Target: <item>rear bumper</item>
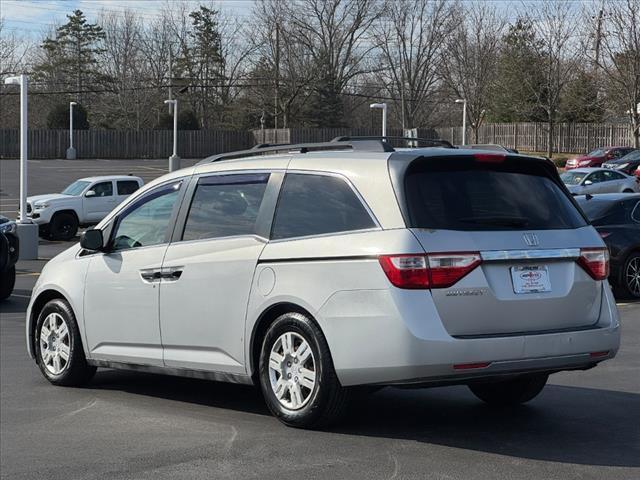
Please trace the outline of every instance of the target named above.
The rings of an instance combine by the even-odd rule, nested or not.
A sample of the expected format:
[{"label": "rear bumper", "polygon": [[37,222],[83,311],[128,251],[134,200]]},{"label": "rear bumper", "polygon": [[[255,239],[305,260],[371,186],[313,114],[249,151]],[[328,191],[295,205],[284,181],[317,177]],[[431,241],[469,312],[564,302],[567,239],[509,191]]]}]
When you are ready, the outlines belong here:
[{"label": "rear bumper", "polygon": [[[603,283],[603,299],[599,322],[587,330],[469,339],[452,338],[444,329],[429,295],[406,290],[387,290],[340,292],[339,303],[330,299],[321,310],[322,326],[328,341],[337,375],[344,386],[371,384],[467,383],[474,379],[539,371],[550,372],[575,369],[587,369],[604,360],[614,357],[619,347],[620,329],[618,312],[608,284]],[[472,364],[487,363],[480,368],[458,368],[462,364]],[[595,352],[608,352],[595,357],[591,354]]]}]

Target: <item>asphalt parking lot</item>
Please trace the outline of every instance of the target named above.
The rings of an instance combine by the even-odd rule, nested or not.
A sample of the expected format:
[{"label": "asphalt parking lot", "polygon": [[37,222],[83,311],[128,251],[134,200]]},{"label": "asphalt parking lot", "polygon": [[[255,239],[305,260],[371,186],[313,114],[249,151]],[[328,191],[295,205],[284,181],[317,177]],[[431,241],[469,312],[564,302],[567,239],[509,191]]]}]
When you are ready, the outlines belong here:
[{"label": "asphalt parking lot", "polygon": [[[31,290],[45,262],[71,243],[40,241],[40,260],[19,262],[15,294],[0,305],[0,477],[10,479],[74,479],[241,478],[456,479],[640,479],[640,303],[620,300],[623,334],[619,356],[590,371],[554,374],[542,394],[525,406],[509,410],[492,409],[479,402],[464,386],[417,390],[384,389],[357,402],[344,424],[325,433],[289,429],[270,416],[257,389],[206,381],[101,370],[87,388],[51,387],[27,355],[24,338],[24,316]],[[148,181],[165,172],[167,160],[157,161],[36,161],[30,162],[30,194],[56,192],[81,176],[129,172]],[[15,215],[18,195],[18,161],[0,160],[0,212]]]}]

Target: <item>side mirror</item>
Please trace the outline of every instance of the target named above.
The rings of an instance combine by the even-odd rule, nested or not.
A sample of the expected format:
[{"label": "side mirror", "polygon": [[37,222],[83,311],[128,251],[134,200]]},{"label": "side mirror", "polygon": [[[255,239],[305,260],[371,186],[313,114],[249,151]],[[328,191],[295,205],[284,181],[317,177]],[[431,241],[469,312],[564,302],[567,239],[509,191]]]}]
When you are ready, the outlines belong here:
[{"label": "side mirror", "polygon": [[103,235],[101,229],[95,229],[91,228],[82,233],[80,240],[81,247],[87,250],[92,251],[99,251],[103,250]]},{"label": "side mirror", "polygon": [[594,183],[590,180],[585,180],[583,184],[584,186],[588,186],[593,184]]},{"label": "side mirror", "polygon": [[94,197],[96,196],[96,192],[93,190],[89,190],[85,193],[85,197],[89,198],[90,197]]}]

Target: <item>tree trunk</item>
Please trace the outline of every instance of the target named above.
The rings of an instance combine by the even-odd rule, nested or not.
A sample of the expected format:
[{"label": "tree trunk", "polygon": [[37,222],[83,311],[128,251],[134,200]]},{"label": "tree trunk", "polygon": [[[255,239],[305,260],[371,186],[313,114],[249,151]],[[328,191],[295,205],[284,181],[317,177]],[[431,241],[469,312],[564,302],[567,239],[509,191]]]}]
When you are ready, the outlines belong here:
[{"label": "tree trunk", "polygon": [[550,160],[553,156],[553,150],[554,128],[554,123],[553,119],[549,119],[548,122],[547,149],[547,155]]}]

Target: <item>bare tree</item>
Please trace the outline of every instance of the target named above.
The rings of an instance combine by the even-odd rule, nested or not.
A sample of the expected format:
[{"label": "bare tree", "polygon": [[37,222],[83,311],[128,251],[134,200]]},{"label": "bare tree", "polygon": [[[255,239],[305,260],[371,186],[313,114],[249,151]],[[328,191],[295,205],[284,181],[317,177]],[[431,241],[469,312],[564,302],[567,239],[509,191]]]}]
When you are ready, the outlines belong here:
[{"label": "bare tree", "polygon": [[628,0],[620,1],[608,0],[604,10],[601,47],[598,55],[594,59],[610,86],[608,94],[614,102],[625,110],[630,119],[633,131],[635,148],[640,148],[640,84],[640,0]]},{"label": "bare tree", "polygon": [[455,4],[444,0],[396,0],[387,2],[383,15],[376,24],[376,41],[381,52],[381,64],[388,67],[377,74],[385,86],[387,93],[393,98],[396,105],[395,111],[403,128],[415,128],[427,125],[434,110],[432,106],[440,88],[440,66],[443,47],[451,30]]},{"label": "bare tree", "polygon": [[458,98],[467,99],[467,113],[474,136],[474,142],[478,142],[478,132],[491,101],[492,88],[496,78],[497,65],[500,48],[500,42],[506,23],[492,5],[476,3],[466,9],[456,8],[457,19],[455,28],[446,45],[446,59],[442,63],[442,70],[449,91]]},{"label": "bare tree", "polygon": [[24,39],[20,38],[6,27],[4,19],[0,16],[0,76],[12,74],[16,74],[23,63],[30,48],[29,43]]},{"label": "bare tree", "polygon": [[287,5],[286,15],[291,19],[293,27],[291,32],[297,44],[310,56],[315,72],[314,91],[315,97],[312,108],[312,114],[315,124],[337,126],[343,122],[344,116],[341,95],[351,80],[367,71],[365,59],[376,46],[369,36],[371,26],[380,14],[380,2],[373,0],[292,0]]},{"label": "bare tree", "polygon": [[524,13],[523,17],[532,23],[534,34],[530,40],[530,47],[536,54],[545,73],[541,83],[537,81],[533,84],[529,85],[529,89],[534,96],[539,107],[545,112],[547,120],[547,155],[551,158],[553,154],[554,144],[554,128],[556,124],[561,104],[562,98],[567,86],[572,80],[582,53],[576,34],[577,13],[570,3],[553,0],[541,0],[537,5],[536,18],[531,18],[530,13]]},{"label": "bare tree", "polygon": [[127,128],[139,130],[144,125],[149,124],[152,118],[152,112],[149,108],[153,91],[145,88],[150,74],[147,61],[141,50],[142,42],[142,26],[137,15],[128,9],[121,13],[104,13],[101,17],[101,25],[106,33],[104,47],[102,69],[114,91],[113,95],[103,96],[100,111],[103,123],[119,124]]},{"label": "bare tree", "polygon": [[288,128],[291,117],[297,114],[308,98],[310,88],[316,76],[310,58],[293,33],[294,25],[286,14],[290,4],[290,0],[264,0],[255,4],[255,19],[253,41],[254,41],[256,57],[254,61],[252,80],[256,82],[254,90],[259,98],[257,107],[265,111],[273,111],[273,127]]}]

